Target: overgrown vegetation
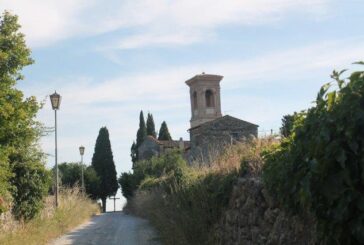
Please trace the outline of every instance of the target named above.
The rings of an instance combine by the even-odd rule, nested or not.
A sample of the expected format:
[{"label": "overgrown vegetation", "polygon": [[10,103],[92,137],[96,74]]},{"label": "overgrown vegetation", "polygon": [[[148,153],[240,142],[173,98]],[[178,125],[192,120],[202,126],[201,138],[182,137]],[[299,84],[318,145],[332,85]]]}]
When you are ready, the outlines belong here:
[{"label": "overgrown vegetation", "polygon": [[46,244],[53,239],[66,232],[85,221],[93,215],[99,213],[99,208],[97,204],[80,193],[78,188],[71,189],[63,189],[60,193],[60,199],[59,208],[55,210],[54,207],[54,198],[52,197],[47,198],[46,204],[40,213],[32,220],[24,224],[19,222],[19,221],[8,219],[0,223],[0,244],[19,245],[27,244],[32,245]]},{"label": "overgrown vegetation", "polygon": [[30,56],[31,52],[27,47],[25,43],[24,35],[19,32],[20,27],[17,17],[5,11],[0,18],[0,132],[0,215],[11,207],[14,214],[18,219],[29,220],[37,215],[42,207],[44,197],[47,193],[50,182],[50,172],[44,167],[44,155],[38,146],[38,142],[42,132],[42,126],[36,119],[36,115],[41,106],[34,97],[25,98],[22,91],[16,88],[17,82],[23,79],[21,71],[24,67],[34,63]]},{"label": "overgrown vegetation", "polygon": [[320,239],[325,244],[364,244],[364,72],[354,72],[346,79],[341,78],[343,72],[334,72],[332,78],[337,82],[324,85],[318,94],[315,106],[307,110],[306,114],[295,119],[292,134],[282,142],[282,144],[266,155],[266,163],[264,169],[264,180],[266,186],[282,205],[292,212],[301,214],[310,213],[317,219]]},{"label": "overgrown vegetation", "polygon": [[[271,139],[265,140],[256,140],[242,144],[235,145],[225,151],[210,168],[189,167],[178,151],[168,153],[159,157],[155,157],[150,160],[138,162],[134,167],[134,173],[124,173],[119,179],[124,196],[128,198],[128,203],[126,209],[148,218],[159,231],[165,244],[211,244],[213,238],[210,233],[214,225],[219,219],[228,204],[232,188],[239,175],[254,174],[260,174],[262,162],[261,152],[272,144]],[[244,166],[242,172],[240,166]]]}]

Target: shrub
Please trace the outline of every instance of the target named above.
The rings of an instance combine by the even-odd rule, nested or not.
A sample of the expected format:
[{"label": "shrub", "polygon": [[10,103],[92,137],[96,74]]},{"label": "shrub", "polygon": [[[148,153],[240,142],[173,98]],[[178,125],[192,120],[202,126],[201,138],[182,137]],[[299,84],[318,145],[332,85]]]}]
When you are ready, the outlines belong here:
[{"label": "shrub", "polygon": [[191,169],[183,173],[183,178],[177,177],[172,174],[158,178],[147,177],[142,183],[133,198],[128,201],[128,207],[141,216],[147,217],[158,230],[163,240],[167,244],[211,244],[212,237],[211,233],[213,226],[219,219],[224,209],[228,204],[233,185],[238,176],[237,171],[228,173],[221,173],[217,171],[208,171],[197,169]]},{"label": "shrub", "polygon": [[43,197],[47,194],[51,181],[51,176],[50,171],[47,171],[42,163],[32,162],[23,162],[14,164],[13,171],[15,173],[14,177],[11,179],[15,188],[13,188],[13,208],[12,212],[17,219],[22,219],[27,221],[35,217],[36,214],[42,209],[43,205]]},{"label": "shrub", "polygon": [[179,151],[171,151],[159,157],[153,157],[149,160],[140,161],[135,164],[133,173],[122,173],[118,180],[120,186],[121,186],[124,197],[129,198],[133,196],[134,191],[136,191],[141,184],[144,179],[149,178],[157,178],[171,174],[178,178],[182,177],[182,172],[187,169],[187,164],[181,155]]},{"label": "shrub", "polygon": [[305,112],[304,111],[299,113],[295,112],[291,115],[287,115],[283,116],[282,121],[282,127],[280,128],[280,132],[281,136],[285,137],[289,137],[292,133],[294,128],[294,122],[305,116]]},{"label": "shrub", "polygon": [[125,173],[122,173],[118,180],[120,186],[122,191],[123,196],[128,199],[133,196],[133,192],[135,191],[137,187],[136,186],[135,179],[133,174],[129,172],[130,173],[123,172]]},{"label": "shrub", "polygon": [[316,217],[318,224],[318,231],[321,236],[322,242],[326,244],[364,244],[364,124],[364,72],[353,72],[347,81],[340,78],[342,73],[334,72],[332,76],[337,82],[338,89],[332,89],[332,84],[324,84],[317,96],[316,105],[308,110],[306,117],[294,121],[294,133],[266,156],[267,161],[263,173],[265,184],[272,194],[291,211],[302,214],[309,211]]}]

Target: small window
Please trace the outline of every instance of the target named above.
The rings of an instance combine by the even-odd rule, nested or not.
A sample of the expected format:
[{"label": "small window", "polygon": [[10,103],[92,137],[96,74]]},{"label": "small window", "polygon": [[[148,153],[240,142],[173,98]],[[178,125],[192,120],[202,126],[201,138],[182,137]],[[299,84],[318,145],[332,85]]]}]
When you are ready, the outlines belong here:
[{"label": "small window", "polygon": [[196,109],[198,108],[197,97],[197,95],[196,90],[193,94],[193,108]]},{"label": "small window", "polygon": [[207,90],[205,93],[206,107],[213,107],[215,106],[214,95],[212,91],[211,90]]}]

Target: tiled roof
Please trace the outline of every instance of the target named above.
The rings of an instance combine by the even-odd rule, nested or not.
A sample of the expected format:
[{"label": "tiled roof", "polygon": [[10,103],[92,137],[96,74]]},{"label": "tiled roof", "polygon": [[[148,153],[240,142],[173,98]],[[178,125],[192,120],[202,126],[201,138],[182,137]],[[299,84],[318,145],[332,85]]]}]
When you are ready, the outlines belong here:
[{"label": "tiled roof", "polygon": [[187,131],[189,131],[199,127],[213,123],[221,120],[229,118],[230,119],[237,120],[243,122],[247,124],[249,124],[259,127],[258,125],[252,123],[236,118],[229,115],[226,115],[215,119],[201,124],[191,128]]},{"label": "tiled roof", "polygon": [[[155,142],[160,145],[163,145],[164,147],[173,148],[178,148],[179,146],[179,140],[158,140],[152,136],[148,135],[147,138]],[[184,143],[184,147],[187,148],[190,146],[190,141],[183,141]]]}]

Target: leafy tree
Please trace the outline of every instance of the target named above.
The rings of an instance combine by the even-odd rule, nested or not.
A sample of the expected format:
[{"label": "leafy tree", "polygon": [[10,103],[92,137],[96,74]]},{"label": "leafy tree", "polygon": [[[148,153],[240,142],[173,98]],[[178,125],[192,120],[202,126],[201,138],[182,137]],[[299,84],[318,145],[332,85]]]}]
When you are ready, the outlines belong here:
[{"label": "leafy tree", "polygon": [[120,186],[122,191],[123,196],[128,199],[132,197],[133,196],[133,192],[135,191],[137,187],[136,185],[135,176],[131,173],[123,172],[125,173],[122,173],[118,180]]},{"label": "leafy tree", "polygon": [[[80,163],[62,163],[58,165],[60,178],[61,180],[61,184],[66,187],[72,187],[76,185],[81,185],[81,179],[82,169]],[[86,167],[84,164],[84,175],[86,194],[90,196],[93,199],[97,199],[97,195],[99,190],[100,181],[95,171],[92,166]],[[55,171],[54,167],[52,171]]]},{"label": "leafy tree", "polygon": [[98,188],[97,197],[102,200],[103,210],[105,213],[106,209],[106,198],[109,196],[115,195],[117,191],[118,187],[117,179],[116,175],[117,175],[114,162],[111,148],[111,144],[109,138],[109,133],[106,127],[102,127],[99,132],[96,142],[95,149],[92,160],[92,165],[98,176],[100,180],[100,183]]},{"label": "leafy tree", "polygon": [[159,140],[172,140],[172,138],[169,132],[167,125],[165,121],[163,121],[161,125],[161,127],[159,131],[158,141]]},{"label": "leafy tree", "polygon": [[147,124],[146,122],[147,130],[147,135],[154,136],[152,137],[156,138],[155,126],[153,116],[152,114],[148,113],[147,118]]},{"label": "leafy tree", "polygon": [[299,113],[295,112],[291,115],[287,115],[283,116],[282,121],[282,127],[280,128],[280,132],[283,137],[289,137],[293,131],[295,121],[300,119],[305,116],[305,111],[304,113],[303,111]]},{"label": "leafy tree", "polygon": [[100,179],[97,174],[95,170],[92,166],[88,166],[85,170],[84,174],[85,182],[85,186],[86,192],[89,196],[91,198],[95,200],[97,199],[99,191],[100,183]]},{"label": "leafy tree", "polygon": [[293,115],[284,115],[282,119],[282,127],[280,128],[280,132],[283,137],[289,137],[293,128],[294,119]]},{"label": "leafy tree", "polygon": [[13,201],[13,212],[17,218],[27,220],[35,216],[42,206],[42,200],[47,191],[50,182],[49,173],[44,166],[44,156],[37,144],[41,135],[42,127],[35,117],[41,106],[37,101],[35,97],[24,98],[22,91],[16,89],[17,82],[23,79],[21,72],[22,68],[34,63],[30,56],[31,51],[27,48],[23,34],[19,32],[20,27],[17,17],[6,11],[0,18],[0,156],[0,212],[6,209],[3,207],[7,205],[9,193],[11,193]]},{"label": "leafy tree", "polygon": [[62,163],[58,165],[58,166],[61,185],[69,187],[72,187],[76,185],[80,185],[81,183],[81,170],[82,172],[81,165],[78,163]]}]

